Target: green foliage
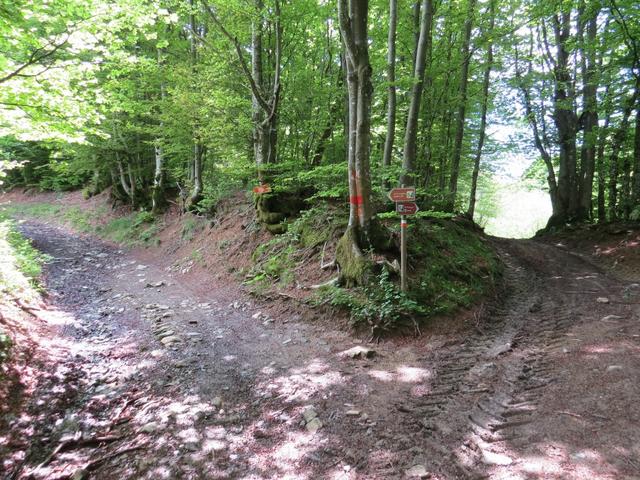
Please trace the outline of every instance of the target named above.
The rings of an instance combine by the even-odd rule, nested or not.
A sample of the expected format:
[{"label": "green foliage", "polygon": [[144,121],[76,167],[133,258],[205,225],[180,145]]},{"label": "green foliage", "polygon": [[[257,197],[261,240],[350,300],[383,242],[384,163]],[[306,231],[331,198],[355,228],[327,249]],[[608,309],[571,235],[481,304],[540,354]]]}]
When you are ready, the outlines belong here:
[{"label": "green foliage", "polygon": [[[5,250],[6,260],[14,263],[18,271],[27,278],[33,288],[39,288],[38,282],[42,269],[42,264],[49,260],[49,257],[43,254],[33,247],[30,241],[23,236],[16,228],[14,222],[10,219],[5,211],[0,211],[0,241],[5,243],[3,250]],[[10,279],[4,276],[9,273],[10,268],[5,272],[0,272],[1,288],[12,290],[17,286]]]},{"label": "green foliage", "polygon": [[116,218],[110,220],[106,223],[97,225],[94,229],[95,233],[101,237],[114,242],[127,246],[141,246],[153,244],[156,236],[160,230],[161,226],[155,217],[147,212],[138,212],[124,217]]},{"label": "green foliage", "polygon": [[13,207],[6,208],[7,213],[13,216],[27,216],[51,219],[61,219],[69,224],[76,230],[84,233],[95,234],[105,239],[127,246],[139,246],[150,245],[156,243],[156,237],[162,226],[159,220],[149,212],[143,211],[137,212],[121,217],[111,218],[105,222],[107,211],[103,206],[90,210],[83,209],[79,207],[50,204],[35,203],[22,205],[17,208]]},{"label": "green foliage", "polygon": [[273,281],[278,282],[280,286],[290,286],[295,280],[294,272],[299,263],[308,260],[310,254],[316,255],[321,254],[321,247],[327,242],[334,241],[346,225],[346,219],[336,210],[325,203],[320,203],[317,207],[301,212],[299,217],[289,224],[288,232],[276,236],[269,241],[257,247],[252,256],[254,265],[249,272],[245,284],[255,287],[260,286],[273,286]]},{"label": "green foliage", "polygon": [[397,285],[391,280],[389,271],[385,266],[379,275],[365,286],[356,289],[348,290],[333,286],[322,288],[315,300],[315,304],[328,303],[335,307],[350,311],[352,325],[357,328],[363,325],[370,325],[373,335],[378,336],[386,333],[400,330],[409,326],[417,327],[417,319],[425,315],[426,310],[414,300],[400,290]]},{"label": "green foliage", "polygon": [[181,234],[181,238],[184,242],[188,242],[192,241],[196,234],[204,229],[206,224],[206,220],[202,218],[193,215],[187,214],[184,218],[182,224]]}]

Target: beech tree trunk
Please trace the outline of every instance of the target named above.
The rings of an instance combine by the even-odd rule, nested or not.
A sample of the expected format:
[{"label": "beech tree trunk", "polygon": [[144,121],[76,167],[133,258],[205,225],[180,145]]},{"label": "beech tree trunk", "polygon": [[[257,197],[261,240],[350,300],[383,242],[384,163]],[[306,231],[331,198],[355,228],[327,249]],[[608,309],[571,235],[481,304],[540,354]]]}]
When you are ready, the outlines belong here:
[{"label": "beech tree trunk", "polygon": [[[155,163],[154,176],[151,196],[152,204],[152,212],[158,212],[164,205],[164,154],[162,144],[160,138],[155,138],[154,151]],[[157,52],[158,58],[158,67],[161,68],[163,63],[162,49],[159,48]],[[160,96],[161,100],[165,100],[165,85],[163,80],[160,84]],[[162,121],[160,123],[160,129],[162,129],[164,125]]]},{"label": "beech tree trunk", "polygon": [[[609,126],[611,118],[611,112],[607,112],[604,125],[599,134],[597,157],[597,168],[598,178],[597,183],[598,187],[597,198],[597,210],[598,222],[602,223],[606,222],[606,207],[605,203],[606,187],[606,172],[605,167],[604,154]],[[608,95],[609,90],[608,87],[605,96]]]},{"label": "beech tree trunk", "polygon": [[[193,154],[190,168],[192,184],[188,199],[185,206],[187,210],[194,210],[197,205],[202,199],[203,186],[202,173],[202,153],[204,148],[199,137],[198,128],[199,128],[197,120],[194,128],[196,131],[194,137]],[[194,75],[198,59],[198,55],[196,39],[197,26],[194,11],[195,0],[190,0],[191,13],[189,17],[191,30],[190,43],[191,69]]]},{"label": "beech tree trunk", "polygon": [[583,85],[583,123],[584,127],[581,154],[581,163],[579,181],[579,204],[575,219],[586,220],[591,217],[594,173],[595,169],[598,128],[598,110],[597,94],[598,84],[596,74],[596,42],[598,9],[589,12],[589,17],[586,23],[587,36],[586,43],[581,38],[581,48]]},{"label": "beech tree trunk", "polygon": [[395,136],[396,110],[395,62],[396,48],[397,13],[398,9],[397,0],[390,0],[389,7],[389,21],[387,67],[388,96],[387,115],[387,129],[382,163],[384,167],[391,164],[392,153]]},{"label": "beech tree trunk", "polygon": [[370,112],[372,92],[371,75],[371,68],[369,60],[367,23],[368,15],[368,0],[338,0],[339,25],[345,52],[348,99],[348,162],[349,202],[350,206],[347,230],[337,246],[336,261],[340,268],[342,280],[348,285],[364,284],[367,280],[370,262],[365,258],[363,251],[371,246],[370,230],[372,217],[370,169],[369,163],[370,143]]},{"label": "beech tree trunk", "polygon": [[428,53],[431,49],[431,30],[433,14],[433,9],[432,0],[423,0],[421,9],[422,13],[419,39],[416,48],[415,63],[413,83],[405,133],[403,156],[403,172],[400,183],[406,185],[414,185],[414,180],[412,174],[415,165],[417,148],[417,140],[418,122],[424,87],[424,80]]},{"label": "beech tree trunk", "polygon": [[470,57],[470,48],[471,36],[476,0],[469,0],[467,16],[465,23],[464,34],[462,49],[462,65],[460,77],[459,97],[458,99],[459,105],[456,120],[456,134],[452,159],[451,172],[449,186],[449,193],[447,205],[447,211],[454,211],[457,193],[464,132],[466,117],[466,111],[468,80]]},{"label": "beech tree trunk", "polygon": [[640,207],[640,102],[637,103],[636,111],[634,139],[633,162],[633,182],[632,201],[634,209]]},{"label": "beech tree trunk", "polygon": [[609,160],[609,180],[608,187],[609,199],[608,197],[609,217],[609,221],[615,221],[618,216],[618,177],[620,153],[625,142],[629,126],[629,119],[633,109],[640,96],[640,74],[636,79],[633,94],[627,99],[621,121],[614,135],[611,148],[611,154]]},{"label": "beech tree trunk", "polygon": [[467,216],[473,221],[475,211],[476,201],[477,186],[483,147],[485,139],[490,81],[490,77],[493,64],[493,40],[492,36],[495,23],[495,0],[490,0],[489,11],[490,19],[489,28],[487,32],[488,40],[487,51],[487,55],[482,88],[482,96],[481,119],[479,135],[471,181],[471,187],[469,205],[467,211]]}]

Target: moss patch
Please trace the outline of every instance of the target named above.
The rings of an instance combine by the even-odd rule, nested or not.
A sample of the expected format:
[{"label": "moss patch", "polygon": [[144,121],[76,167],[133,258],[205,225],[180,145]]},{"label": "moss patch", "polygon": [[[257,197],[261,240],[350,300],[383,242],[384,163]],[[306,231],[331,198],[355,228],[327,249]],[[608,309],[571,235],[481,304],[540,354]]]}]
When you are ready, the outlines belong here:
[{"label": "moss patch", "polygon": [[356,230],[352,228],[348,228],[337,244],[336,251],[336,261],[340,268],[340,273],[341,281],[348,287],[365,285],[369,279],[372,265],[370,260],[364,255],[358,246],[357,239]]},{"label": "moss patch", "polygon": [[410,222],[408,245],[410,270],[409,279],[410,296],[426,308],[430,316],[449,313],[461,307],[470,307],[483,296],[494,289],[502,271],[502,266],[493,249],[481,232],[463,220],[453,219],[425,219]]}]

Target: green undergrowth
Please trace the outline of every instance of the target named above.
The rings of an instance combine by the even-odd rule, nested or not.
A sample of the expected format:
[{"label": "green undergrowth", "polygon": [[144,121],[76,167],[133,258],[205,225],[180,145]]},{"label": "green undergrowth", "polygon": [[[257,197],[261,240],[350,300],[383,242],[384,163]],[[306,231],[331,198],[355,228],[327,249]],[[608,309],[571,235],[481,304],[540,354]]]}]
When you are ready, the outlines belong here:
[{"label": "green undergrowth", "polygon": [[[385,266],[381,267],[366,286],[348,289],[333,285],[322,288],[311,301],[316,305],[328,305],[349,311],[352,324],[356,327],[369,326],[374,337],[400,330],[412,329],[419,332],[422,325],[434,318],[449,315],[462,308],[470,308],[485,296],[493,292],[501,275],[502,267],[493,249],[481,232],[469,222],[454,218],[450,215],[427,212],[421,216],[412,218],[409,222],[408,235],[408,289],[406,293],[399,290],[399,275]],[[399,234],[397,221],[392,214],[385,221],[386,227],[396,232],[396,239]],[[392,256],[398,260],[397,250]]]},{"label": "green undergrowth", "polygon": [[[17,229],[14,221],[4,212],[0,210],[0,302],[8,302],[14,299],[19,299],[25,303],[29,303],[40,295],[41,287],[39,281],[43,264],[49,258],[34,248],[30,241],[23,236]],[[2,324],[0,324],[0,365],[8,357],[13,342]]]},{"label": "green undergrowth", "polygon": [[102,206],[91,209],[84,209],[74,206],[66,206],[58,204],[36,203],[32,204],[8,205],[4,210],[11,216],[40,218],[49,220],[60,221],[69,225],[76,231],[96,235],[106,240],[130,247],[156,245],[158,242],[157,235],[162,228],[161,221],[148,211],[134,212],[124,216],[108,218],[108,209]]},{"label": "green undergrowth", "polygon": [[347,219],[332,207],[324,202],[315,207],[301,212],[299,217],[291,222],[286,233],[274,236],[270,241],[257,247],[252,254],[253,266],[245,276],[244,284],[248,286],[255,292],[260,292],[276,287],[287,287],[292,285],[295,280],[295,271],[312,258],[316,260],[327,244],[335,242],[345,227]]},{"label": "green undergrowth", "polygon": [[[424,212],[409,221],[408,237],[409,259],[409,287],[406,293],[400,291],[398,272],[379,261],[375,266],[370,280],[366,286],[347,288],[332,283],[319,289],[309,297],[308,303],[316,307],[329,305],[348,312],[354,327],[370,327],[374,336],[409,328],[418,331],[429,319],[446,316],[462,308],[469,308],[494,290],[501,274],[501,265],[491,245],[480,230],[470,222],[437,212]],[[328,263],[332,260],[325,252],[332,252],[345,231],[347,220],[345,211],[328,203],[323,203],[302,213],[299,217],[290,223],[288,231],[257,247],[252,255],[253,267],[245,275],[245,285],[255,292],[265,294],[272,291],[296,286],[296,275],[300,275],[301,283],[309,284],[302,274],[307,263],[318,267],[321,262]],[[379,216],[385,231],[392,238],[390,250],[383,253],[388,263],[399,260],[399,223],[396,214]]]}]

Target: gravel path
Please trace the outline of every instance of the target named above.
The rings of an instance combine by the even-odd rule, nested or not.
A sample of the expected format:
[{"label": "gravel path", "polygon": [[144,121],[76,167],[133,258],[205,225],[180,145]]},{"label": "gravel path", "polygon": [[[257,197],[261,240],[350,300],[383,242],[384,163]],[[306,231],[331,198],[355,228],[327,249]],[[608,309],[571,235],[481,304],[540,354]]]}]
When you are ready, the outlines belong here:
[{"label": "gravel path", "polygon": [[[130,479],[316,479],[484,478],[525,479],[640,478],[640,410],[635,406],[640,395],[640,330],[637,287],[613,280],[577,256],[556,247],[529,241],[495,241],[507,266],[504,293],[488,306],[464,335],[427,335],[415,340],[399,339],[372,346],[330,327],[331,318],[313,324],[296,315],[272,314],[269,304],[259,305],[230,286],[207,289],[166,267],[164,259],[122,250],[49,224],[27,220],[20,230],[53,259],[46,268],[47,310],[37,314],[53,331],[49,342],[41,347],[37,389],[6,422],[7,431],[0,433],[0,465],[7,479],[115,478]],[[359,345],[376,351],[372,358],[346,358],[341,353]]]}]

